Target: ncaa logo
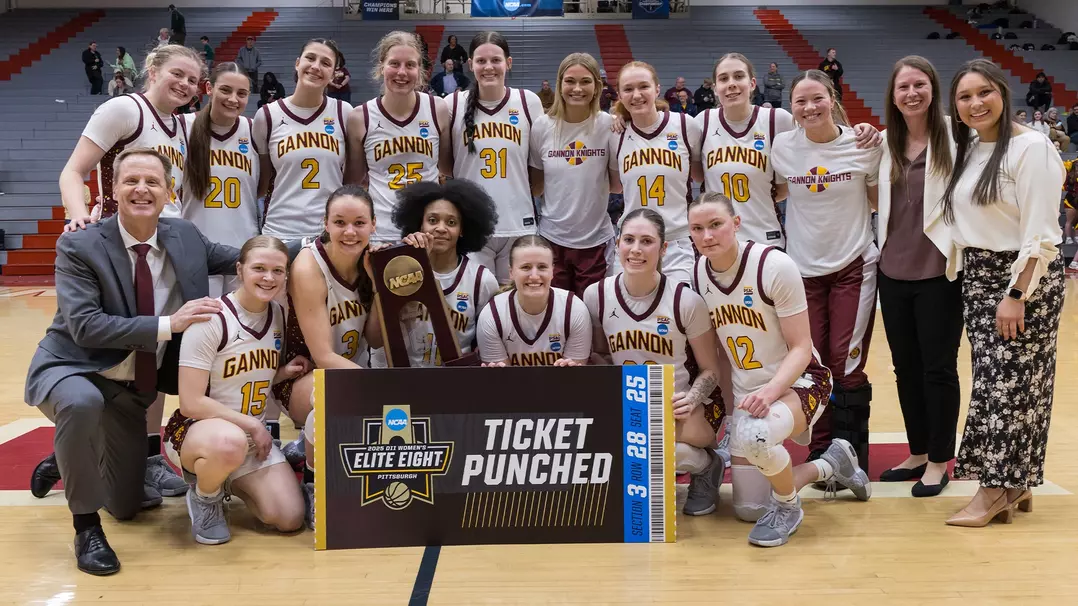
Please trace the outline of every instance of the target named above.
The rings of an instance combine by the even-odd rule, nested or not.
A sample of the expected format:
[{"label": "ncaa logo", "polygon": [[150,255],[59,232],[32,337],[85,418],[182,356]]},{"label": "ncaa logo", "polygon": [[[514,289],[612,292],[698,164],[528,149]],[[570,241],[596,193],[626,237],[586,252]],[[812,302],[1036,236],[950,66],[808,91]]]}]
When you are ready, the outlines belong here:
[{"label": "ncaa logo", "polygon": [[765,145],[764,141],[760,140],[756,140],[754,143],[754,148],[759,151],[761,151],[764,149]]},{"label": "ncaa logo", "polygon": [[406,428],[408,424],[408,414],[403,410],[399,408],[393,408],[386,413],[384,420],[385,426],[391,430],[398,431]]},{"label": "ncaa logo", "polygon": [[745,295],[743,301],[745,306],[749,308],[753,307],[753,300],[752,296],[748,295]]},{"label": "ncaa logo", "polygon": [[502,4],[505,9],[510,12],[518,10],[520,8],[520,4],[519,0],[504,0]]},{"label": "ncaa logo", "polygon": [[560,351],[562,347],[560,342],[554,342],[550,344],[550,350],[554,352],[558,352]]},{"label": "ncaa logo", "polygon": [[246,144],[240,144],[238,148],[240,152],[244,154],[248,153],[250,147]]},{"label": "ncaa logo", "polygon": [[464,312],[468,309],[468,305],[467,301],[458,301],[456,305],[456,309],[460,312]]},{"label": "ncaa logo", "polygon": [[657,333],[662,336],[666,336],[669,332],[669,328],[667,324],[662,323],[657,325]]},{"label": "ncaa logo", "polygon": [[180,145],[179,150],[181,154],[185,154],[186,153],[185,146],[183,143],[180,143]]},{"label": "ncaa logo", "polygon": [[[517,125],[519,122],[519,117],[515,115],[513,115],[509,117],[509,122],[513,125]],[[515,2],[512,4],[520,4]]]},{"label": "ncaa logo", "polygon": [[336,131],[335,130],[333,125],[326,125],[324,131],[328,134],[332,134]]},{"label": "ncaa logo", "polygon": [[426,138],[429,136],[429,132],[428,128],[424,127],[419,130],[419,133],[421,137]]},{"label": "ncaa logo", "polygon": [[669,141],[668,143],[668,147],[671,151],[675,151],[678,149],[678,145],[677,141]]}]

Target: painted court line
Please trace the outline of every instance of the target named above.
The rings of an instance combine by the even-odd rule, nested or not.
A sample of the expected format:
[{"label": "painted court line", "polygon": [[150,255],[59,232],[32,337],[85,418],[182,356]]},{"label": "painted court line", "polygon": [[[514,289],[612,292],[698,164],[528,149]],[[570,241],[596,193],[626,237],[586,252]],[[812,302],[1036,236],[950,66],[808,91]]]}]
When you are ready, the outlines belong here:
[{"label": "painted court line", "polygon": [[427,604],[437,565],[440,553],[440,546],[426,546],[413,588],[409,602],[409,606],[424,606]]},{"label": "painted court line", "polygon": [[35,418],[23,418],[2,426],[0,426],[0,445],[41,427],[48,427],[54,424],[42,415]]}]

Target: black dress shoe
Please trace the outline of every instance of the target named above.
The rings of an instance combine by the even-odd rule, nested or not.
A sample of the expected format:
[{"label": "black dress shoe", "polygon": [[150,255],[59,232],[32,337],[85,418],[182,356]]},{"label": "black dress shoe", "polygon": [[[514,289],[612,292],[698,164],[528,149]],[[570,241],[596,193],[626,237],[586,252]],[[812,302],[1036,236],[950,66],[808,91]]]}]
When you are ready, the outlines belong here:
[{"label": "black dress shoe", "polygon": [[885,482],[894,482],[907,481],[922,477],[927,469],[927,463],[913,468],[906,469],[904,468],[897,468],[889,469],[881,473],[880,481]]},{"label": "black dress shoe", "polygon": [[89,574],[100,576],[112,575],[120,570],[120,563],[115,553],[108,543],[102,528],[98,525],[77,534],[74,542],[78,569]]},{"label": "black dress shoe", "polygon": [[30,481],[30,490],[33,496],[40,498],[44,498],[57,482],[61,480],[60,472],[55,457],[55,453],[52,453],[38,464],[33,471]]},{"label": "black dress shoe", "polygon": [[931,485],[927,485],[919,480],[913,487],[911,491],[913,497],[931,497],[938,496],[949,483],[949,477],[947,473],[944,473],[939,483]]}]

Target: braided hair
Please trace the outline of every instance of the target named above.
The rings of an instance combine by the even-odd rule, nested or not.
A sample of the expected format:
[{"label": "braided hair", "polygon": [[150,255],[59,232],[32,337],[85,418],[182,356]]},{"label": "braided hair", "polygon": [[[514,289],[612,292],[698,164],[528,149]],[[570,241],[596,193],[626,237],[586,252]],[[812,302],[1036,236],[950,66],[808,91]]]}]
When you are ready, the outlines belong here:
[{"label": "braided hair", "polygon": [[[475,120],[475,115],[479,102],[479,77],[473,71],[473,76],[467,90],[469,94],[464,113],[464,140],[468,148],[469,153],[478,153],[474,142],[477,131]],[[506,58],[511,57],[508,41],[503,35],[495,31],[480,31],[472,39],[469,49],[469,55],[474,59],[476,49],[485,44],[492,44],[501,48]]]}]

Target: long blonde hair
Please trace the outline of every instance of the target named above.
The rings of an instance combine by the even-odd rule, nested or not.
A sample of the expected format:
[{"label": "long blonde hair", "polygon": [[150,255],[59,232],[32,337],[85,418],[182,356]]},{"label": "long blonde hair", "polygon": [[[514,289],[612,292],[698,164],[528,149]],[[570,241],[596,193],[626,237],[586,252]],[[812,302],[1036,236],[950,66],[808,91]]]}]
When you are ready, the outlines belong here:
[{"label": "long blonde hair", "polygon": [[[634,68],[641,68],[646,70],[651,74],[653,82],[656,88],[656,99],[655,106],[657,111],[662,112],[669,110],[669,104],[663,99],[658,76],[656,71],[653,66],[645,62],[639,61],[630,61],[619,70],[618,79],[619,87],[622,80],[622,76],[626,70]],[[620,117],[627,122],[631,122],[631,116],[629,110],[624,106],[620,100],[620,89],[619,91],[619,98],[612,108],[611,113]]]},{"label": "long blonde hair", "polygon": [[578,52],[571,54],[564,58],[559,67],[557,74],[554,103],[546,113],[554,120],[561,121],[565,119],[566,108],[563,98],[563,79],[566,71],[571,67],[580,65],[589,71],[595,84],[595,90],[589,106],[592,118],[601,111],[599,102],[601,91],[600,87],[602,83],[599,65],[596,59],[588,53]]}]

